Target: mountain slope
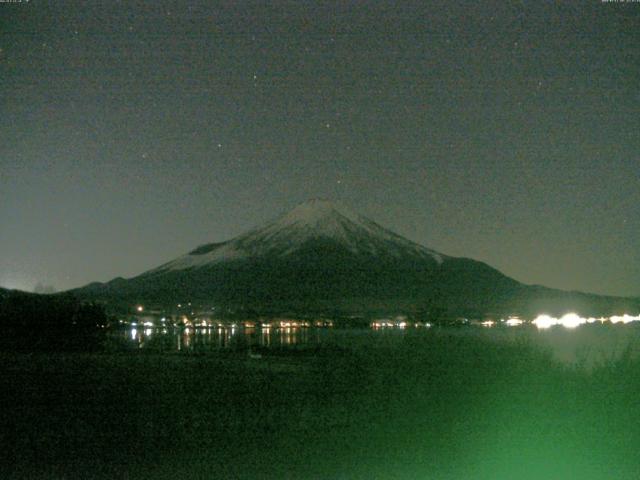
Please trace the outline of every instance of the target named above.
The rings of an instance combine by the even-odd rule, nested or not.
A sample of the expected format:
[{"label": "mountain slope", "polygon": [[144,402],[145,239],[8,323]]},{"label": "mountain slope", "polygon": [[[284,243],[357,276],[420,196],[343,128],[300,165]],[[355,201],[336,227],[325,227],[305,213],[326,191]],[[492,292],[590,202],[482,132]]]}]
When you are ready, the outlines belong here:
[{"label": "mountain slope", "polygon": [[299,314],[338,312],[345,314],[392,313],[402,312],[425,316],[478,316],[490,313],[534,313],[533,309],[547,308],[550,313],[577,305],[587,313],[627,307],[624,299],[572,293],[523,285],[481,262],[447,256],[410,241],[339,205],[324,200],[313,200],[302,204],[273,222],[225,242],[202,245],[187,254],[128,280],[119,278],[105,284],[94,283],[75,291],[78,296],[125,304],[141,302],[170,306],[182,302],[194,302],[205,306],[250,310],[260,314],[294,313]]}]

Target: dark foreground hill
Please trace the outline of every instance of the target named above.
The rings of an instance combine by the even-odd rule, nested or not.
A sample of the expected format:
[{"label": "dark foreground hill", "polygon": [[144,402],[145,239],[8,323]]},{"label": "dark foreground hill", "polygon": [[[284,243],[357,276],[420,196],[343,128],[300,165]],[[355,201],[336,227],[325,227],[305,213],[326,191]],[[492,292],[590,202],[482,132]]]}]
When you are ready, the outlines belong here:
[{"label": "dark foreground hill", "polygon": [[289,356],[249,360],[245,353],[230,353],[153,355],[138,349],[127,353],[92,355],[0,355],[4,374],[0,376],[4,415],[0,415],[0,468],[3,480],[45,479],[140,480],[235,479],[250,480],[312,479],[565,480],[637,480],[639,471],[640,413],[640,361],[625,357],[590,371],[558,364],[544,351],[519,341],[504,342],[479,335],[461,335],[443,330],[416,329],[378,343],[349,330],[336,345],[327,344]]},{"label": "dark foreground hill", "polygon": [[0,324],[2,328],[0,339],[0,350],[25,351],[67,351],[92,350],[100,348],[104,335],[107,318],[102,306],[80,301],[71,294],[51,295],[44,295],[14,290],[0,289]]}]

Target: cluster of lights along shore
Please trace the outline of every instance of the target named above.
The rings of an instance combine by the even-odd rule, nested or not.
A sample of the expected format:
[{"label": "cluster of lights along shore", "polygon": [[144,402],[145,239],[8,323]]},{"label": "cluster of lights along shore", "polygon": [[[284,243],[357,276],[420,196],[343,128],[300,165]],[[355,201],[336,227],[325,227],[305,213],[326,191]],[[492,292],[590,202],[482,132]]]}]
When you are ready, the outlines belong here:
[{"label": "cluster of lights along shore", "polygon": [[[596,318],[592,317],[582,317],[574,313],[569,313],[559,317],[554,317],[544,314],[539,315],[531,321],[527,321],[517,317],[509,317],[505,319],[495,320],[476,320],[460,319],[455,323],[465,325],[491,327],[502,325],[509,327],[515,327],[527,325],[533,325],[539,329],[547,329],[555,326],[559,326],[571,329],[587,324],[592,324],[596,323],[627,324],[633,322],[640,321],[640,315],[634,316],[627,314]],[[410,322],[403,320],[399,321],[387,320],[376,320],[370,324],[374,328],[396,327],[401,328],[426,326],[431,327],[430,323]]]},{"label": "cluster of lights along shore", "polygon": [[[509,327],[532,325],[540,329],[546,329],[558,326],[570,329],[578,327],[582,325],[599,323],[624,324],[640,321],[640,315],[635,316],[627,314],[604,317],[582,317],[575,313],[568,313],[560,317],[554,317],[543,313],[530,321],[514,316],[497,320],[471,320],[464,318],[458,319],[455,323],[463,325],[490,327],[503,325]],[[282,328],[317,327],[333,327],[333,322],[326,320],[317,320],[313,322],[305,321],[275,319],[255,322],[251,321],[239,322],[240,327],[252,328],[259,324],[262,328],[278,327]],[[392,319],[388,318],[375,320],[369,324],[373,329],[386,328],[393,328],[424,327],[428,328],[434,326],[428,322],[416,322],[408,320],[405,316],[399,316]],[[210,327],[215,326],[222,327],[227,325],[220,322],[208,321],[204,319],[191,321],[187,316],[181,314],[179,325],[187,327]],[[142,314],[145,310],[144,305],[135,305],[136,314]],[[147,327],[155,326],[154,322],[148,320],[143,323]],[[164,327],[167,319],[164,317],[160,320]],[[239,323],[234,322],[232,326],[236,327]],[[177,307],[183,307],[180,303]]]}]

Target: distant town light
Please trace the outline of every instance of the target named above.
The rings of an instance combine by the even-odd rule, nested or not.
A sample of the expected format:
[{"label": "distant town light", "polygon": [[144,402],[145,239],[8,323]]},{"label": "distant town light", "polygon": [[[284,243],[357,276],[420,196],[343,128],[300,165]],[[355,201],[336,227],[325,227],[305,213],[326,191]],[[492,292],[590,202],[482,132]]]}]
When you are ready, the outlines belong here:
[{"label": "distant town light", "polygon": [[575,328],[585,323],[586,323],[586,319],[582,318],[574,313],[569,313],[560,318],[559,321],[560,324],[567,328]]},{"label": "distant town light", "polygon": [[634,316],[627,314],[619,316],[615,315],[608,318],[602,317],[598,318],[588,317],[590,318],[581,317],[574,313],[570,313],[558,318],[552,317],[548,315],[540,315],[531,322],[540,329],[546,329],[556,325],[571,329],[586,324],[590,324],[598,322],[603,323],[609,321],[614,324],[619,323],[627,324],[631,322],[640,321],[640,316]]},{"label": "distant town light", "polygon": [[144,309],[145,308],[141,305],[138,305],[136,309],[138,312],[142,312]]},{"label": "distant town light", "polygon": [[625,314],[621,316],[615,316],[610,317],[610,321],[613,323],[625,323],[623,324],[629,323],[635,321],[640,321],[640,315],[636,316],[635,317],[628,314]]},{"label": "distant town light", "polygon": [[545,329],[549,328],[558,324],[558,319],[551,317],[548,315],[540,315],[531,322],[540,329]]}]

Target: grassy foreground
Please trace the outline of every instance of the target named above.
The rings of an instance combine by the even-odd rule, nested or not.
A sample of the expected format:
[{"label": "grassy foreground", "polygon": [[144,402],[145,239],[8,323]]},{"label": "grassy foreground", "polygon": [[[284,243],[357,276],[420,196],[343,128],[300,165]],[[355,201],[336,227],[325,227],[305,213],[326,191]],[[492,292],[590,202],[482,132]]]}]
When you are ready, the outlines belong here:
[{"label": "grassy foreground", "polygon": [[1,354],[0,478],[6,479],[233,479],[584,479],[633,479],[640,470],[640,364],[625,357],[587,372],[555,363],[548,354],[525,343],[501,343],[473,337],[433,334],[408,336],[396,343],[326,345],[312,350],[285,351],[260,359],[249,359],[243,352],[197,355],[127,353],[119,354]]}]

